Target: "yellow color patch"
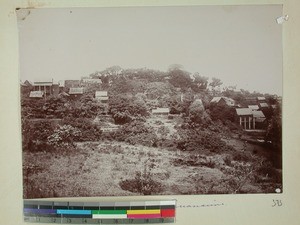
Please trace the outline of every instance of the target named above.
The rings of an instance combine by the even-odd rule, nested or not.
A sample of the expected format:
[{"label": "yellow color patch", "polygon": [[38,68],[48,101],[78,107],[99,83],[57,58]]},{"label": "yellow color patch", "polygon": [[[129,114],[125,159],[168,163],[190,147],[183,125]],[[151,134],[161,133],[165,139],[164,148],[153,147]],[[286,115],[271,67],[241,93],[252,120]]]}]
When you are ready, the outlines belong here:
[{"label": "yellow color patch", "polygon": [[127,214],[159,214],[161,213],[160,209],[156,209],[152,210],[127,210]]}]

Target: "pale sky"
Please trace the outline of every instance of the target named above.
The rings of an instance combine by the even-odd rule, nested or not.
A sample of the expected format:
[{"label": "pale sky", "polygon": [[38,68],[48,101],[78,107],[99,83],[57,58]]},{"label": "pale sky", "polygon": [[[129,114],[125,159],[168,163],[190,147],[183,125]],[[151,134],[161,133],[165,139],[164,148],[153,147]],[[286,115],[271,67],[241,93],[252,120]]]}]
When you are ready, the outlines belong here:
[{"label": "pale sky", "polygon": [[135,7],[113,8],[82,8],[60,9],[31,9],[29,16],[26,11],[19,10],[18,23],[20,36],[20,76],[23,81],[27,79],[31,80],[52,78],[56,81],[66,79],[77,79],[117,64],[123,68],[146,68],[167,71],[170,64],[180,64],[189,72],[198,72],[204,76],[220,78],[227,85],[233,85],[251,91],[282,95],[282,25],[276,24],[276,18],[282,15],[282,5],[267,5],[265,6],[202,6],[174,7]]}]

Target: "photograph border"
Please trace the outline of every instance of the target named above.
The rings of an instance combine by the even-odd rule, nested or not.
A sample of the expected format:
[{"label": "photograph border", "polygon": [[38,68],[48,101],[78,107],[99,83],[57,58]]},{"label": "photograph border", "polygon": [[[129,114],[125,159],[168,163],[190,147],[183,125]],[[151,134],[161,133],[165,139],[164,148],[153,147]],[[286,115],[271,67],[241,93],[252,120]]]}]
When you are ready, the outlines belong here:
[{"label": "photograph border", "polygon": [[[285,224],[288,220],[289,224],[297,224],[299,220],[299,205],[297,201],[299,197],[298,191],[300,187],[298,167],[299,151],[299,137],[298,133],[299,121],[297,121],[299,102],[296,98],[299,93],[299,77],[300,67],[298,61],[300,55],[298,38],[300,33],[297,28],[300,24],[300,17],[298,13],[299,4],[296,0],[280,1],[241,1],[231,0],[227,3],[232,5],[247,4],[255,5],[266,4],[283,4],[284,14],[288,13],[291,19],[283,24],[283,75],[284,79],[283,86],[283,171],[284,194],[262,194],[230,196],[219,195],[199,196],[164,196],[122,197],[80,198],[67,198],[76,201],[105,201],[153,199],[178,199],[178,206],[176,224],[194,224],[198,222],[210,224]],[[14,9],[18,7],[79,7],[102,6],[106,3],[106,6],[125,6],[140,5],[136,0],[126,4],[116,1],[112,3],[95,1],[59,1],[49,1],[45,2],[39,1],[25,1],[11,2],[7,1],[5,7],[1,8],[1,15],[7,17],[0,24],[7,33],[1,37],[4,51],[0,54],[0,58],[4,65],[1,74],[10,74],[4,82],[5,86],[1,91],[1,104],[5,105],[5,110],[1,111],[1,140],[0,144],[1,150],[1,167],[0,180],[3,185],[0,192],[4,202],[3,206],[5,214],[0,220],[7,224],[25,224],[22,220],[22,180],[21,167],[22,163],[20,134],[20,114],[16,108],[19,103],[18,91],[19,83],[17,79],[19,71],[17,67],[18,63],[18,44],[16,21]],[[160,4],[168,5],[172,4],[181,5],[211,4],[215,5],[224,4],[223,1],[164,1]],[[283,202],[281,206],[274,204],[274,200]],[[217,207],[212,206],[215,202],[224,204]],[[14,121],[12,126],[9,121]]]}]

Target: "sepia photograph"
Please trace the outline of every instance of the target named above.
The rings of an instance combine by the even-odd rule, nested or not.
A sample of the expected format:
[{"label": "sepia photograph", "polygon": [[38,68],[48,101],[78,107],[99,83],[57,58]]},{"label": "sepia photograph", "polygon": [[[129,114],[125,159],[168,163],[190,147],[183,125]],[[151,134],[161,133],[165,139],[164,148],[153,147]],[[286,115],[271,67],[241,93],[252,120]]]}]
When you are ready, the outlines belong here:
[{"label": "sepia photograph", "polygon": [[282,14],[282,5],[273,5],[245,6],[184,6],[73,8],[45,8],[35,9],[21,8],[16,10],[19,36],[20,118],[22,139],[23,199],[63,197],[174,195],[239,194],[283,193],[282,172],[282,84],[283,77],[282,28],[276,19]]}]

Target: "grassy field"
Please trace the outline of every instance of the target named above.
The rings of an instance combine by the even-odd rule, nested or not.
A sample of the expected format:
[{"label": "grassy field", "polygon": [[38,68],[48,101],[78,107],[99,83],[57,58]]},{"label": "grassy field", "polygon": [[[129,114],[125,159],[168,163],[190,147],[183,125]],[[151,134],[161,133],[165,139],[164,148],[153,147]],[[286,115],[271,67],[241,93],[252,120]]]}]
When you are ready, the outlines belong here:
[{"label": "grassy field", "polygon": [[76,143],[76,147],[71,150],[63,150],[51,152],[23,152],[24,198],[84,196],[118,196],[152,194],[158,195],[197,194],[253,193],[272,193],[277,188],[281,188],[281,171],[275,169],[268,164],[268,151],[262,147],[255,145],[233,138],[226,138],[226,143],[234,147],[234,151],[228,151],[217,153],[207,151],[202,153],[185,152],[167,149],[148,147],[137,145],[131,145],[121,142],[88,142]]}]

